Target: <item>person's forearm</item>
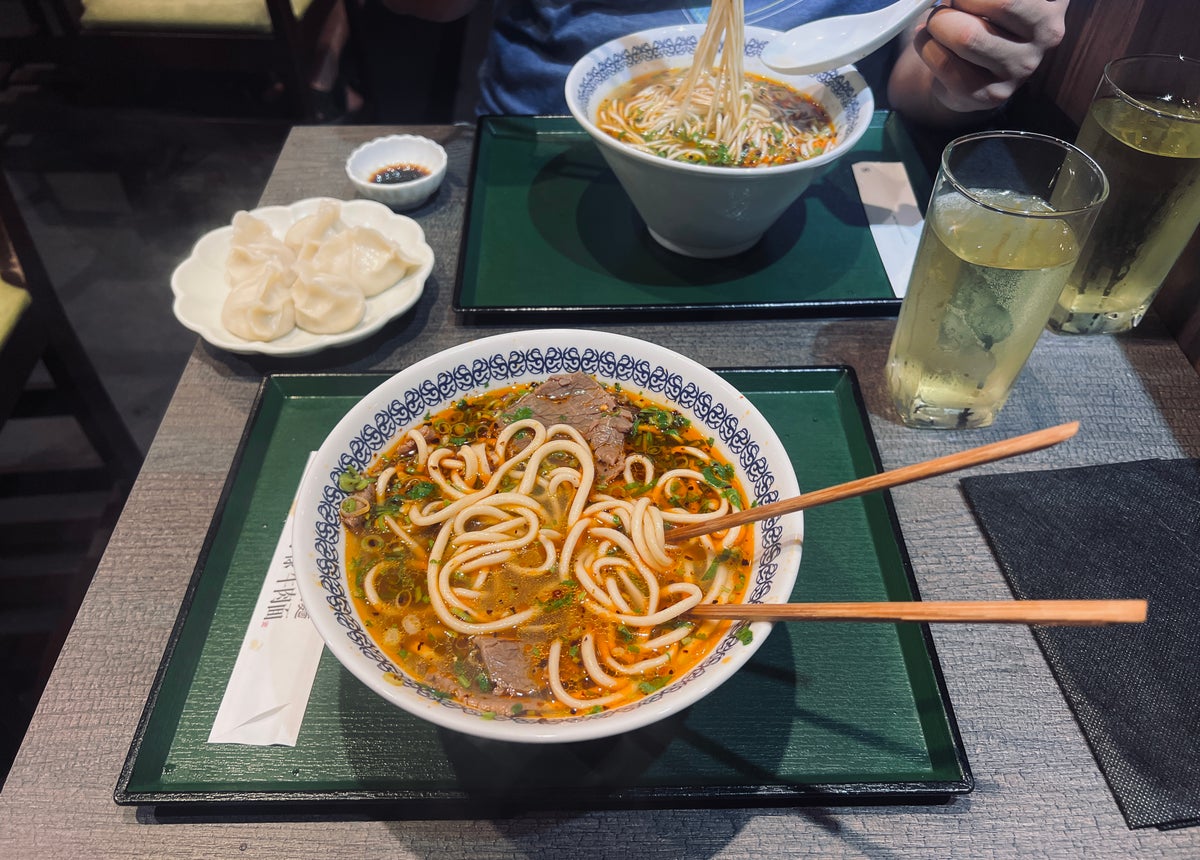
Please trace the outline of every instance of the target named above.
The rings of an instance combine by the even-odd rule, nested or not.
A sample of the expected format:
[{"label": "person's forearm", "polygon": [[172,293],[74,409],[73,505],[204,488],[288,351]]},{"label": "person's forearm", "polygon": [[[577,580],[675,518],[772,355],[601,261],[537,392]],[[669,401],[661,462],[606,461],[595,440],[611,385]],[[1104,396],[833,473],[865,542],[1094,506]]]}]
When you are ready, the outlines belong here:
[{"label": "person's forearm", "polygon": [[449,22],[462,17],[471,12],[478,0],[382,0],[384,6],[394,13],[412,16],[427,20],[438,22]]}]

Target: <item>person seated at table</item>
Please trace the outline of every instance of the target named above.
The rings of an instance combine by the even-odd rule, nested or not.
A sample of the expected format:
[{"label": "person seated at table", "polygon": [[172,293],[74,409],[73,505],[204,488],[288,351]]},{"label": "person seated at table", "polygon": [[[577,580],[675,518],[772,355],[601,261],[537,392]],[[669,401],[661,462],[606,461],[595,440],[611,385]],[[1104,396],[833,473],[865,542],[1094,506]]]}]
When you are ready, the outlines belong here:
[{"label": "person seated at table", "polygon": [[[925,124],[948,126],[967,124],[1002,106],[1038,67],[1047,52],[1062,40],[1068,0],[948,0],[920,18],[910,31],[856,64],[876,93],[877,101]],[[498,0],[486,55],[480,68],[480,114],[565,115],[564,81],[572,65],[589,50],[613,38],[647,28],[704,21],[710,5],[702,0]],[[863,12],[889,5],[894,0],[745,0],[745,23],[784,31],[817,18]],[[478,0],[382,0],[391,11],[436,21],[452,21],[470,12]]]}]

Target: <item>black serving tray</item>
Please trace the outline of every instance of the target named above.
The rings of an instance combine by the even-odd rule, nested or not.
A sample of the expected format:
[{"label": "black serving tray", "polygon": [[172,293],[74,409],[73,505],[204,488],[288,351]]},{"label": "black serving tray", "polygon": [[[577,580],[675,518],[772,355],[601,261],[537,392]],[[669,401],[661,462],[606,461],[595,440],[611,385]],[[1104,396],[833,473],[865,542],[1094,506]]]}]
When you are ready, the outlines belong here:
[{"label": "black serving tray", "polygon": [[[391,817],[476,816],[525,809],[943,801],[972,789],[973,782],[928,630],[920,625],[824,623],[779,625],[749,663],[723,686],[681,714],[619,737],[569,745],[528,745],[486,741],[438,728],[389,705],[324,652],[296,747],[208,745],[207,739],[275,544],[308,457],[350,407],[385,378],[377,375],[280,375],[266,378],[114,794],[118,803],[154,806],[157,814],[281,815],[291,811]],[[880,463],[852,370],[841,367],[723,371],[778,430],[805,488],[831,485],[878,472]],[[876,494],[806,512],[806,542],[793,600],[909,600],[919,597],[889,496]]]}]

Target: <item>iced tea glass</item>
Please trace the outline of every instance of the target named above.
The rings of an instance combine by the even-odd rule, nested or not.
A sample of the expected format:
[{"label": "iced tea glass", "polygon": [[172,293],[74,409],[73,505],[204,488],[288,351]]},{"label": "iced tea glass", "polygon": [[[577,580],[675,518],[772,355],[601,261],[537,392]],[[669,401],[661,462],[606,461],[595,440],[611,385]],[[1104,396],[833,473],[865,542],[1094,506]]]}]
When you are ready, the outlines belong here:
[{"label": "iced tea glass", "polygon": [[1135,327],[1140,321],[1200,222],[1200,61],[1170,55],[1146,55],[1118,59],[1107,65],[1075,144],[1092,155],[1106,173],[1111,186],[1110,196],[1049,319],[1050,330],[1066,334],[1117,333]]},{"label": "iced tea glass", "polygon": [[902,304],[887,363],[888,384],[897,410],[905,425],[924,428],[961,429],[987,426],[995,420],[1046,323],[1109,189],[1104,174],[1094,160],[1077,147],[1049,136],[1016,131],[998,131],[968,135],[951,142],[943,152],[906,295]]}]

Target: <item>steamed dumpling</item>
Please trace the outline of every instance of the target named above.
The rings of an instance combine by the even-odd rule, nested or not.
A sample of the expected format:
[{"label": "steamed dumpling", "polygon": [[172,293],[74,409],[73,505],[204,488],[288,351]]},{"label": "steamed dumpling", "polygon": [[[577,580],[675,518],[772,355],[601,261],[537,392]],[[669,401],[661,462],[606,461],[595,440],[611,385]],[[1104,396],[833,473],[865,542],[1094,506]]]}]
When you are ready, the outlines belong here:
[{"label": "steamed dumpling", "polygon": [[353,238],[349,229],[338,232],[320,242],[308,242],[299,253],[315,271],[326,272],[348,277],[351,267]]},{"label": "steamed dumpling", "polygon": [[264,275],[264,268],[270,263],[287,270],[293,264],[295,252],[275,236],[271,227],[266,221],[246,211],[239,211],[234,216],[232,223],[232,233],[225,271],[226,282],[235,288],[244,282],[260,280]]},{"label": "steamed dumpling", "polygon": [[375,229],[363,225],[342,230],[315,248],[306,248],[304,252],[310,255],[311,265],[318,270],[346,275],[368,298],[377,295],[395,284],[418,264],[417,260],[406,255],[401,248]]},{"label": "steamed dumpling", "polygon": [[296,325],[305,330],[317,334],[329,334],[340,333],[351,329],[361,321],[365,313],[366,303],[362,291],[346,277],[335,273],[317,270],[308,265],[301,264],[296,267],[297,276],[292,286],[292,296],[295,308]]},{"label": "steamed dumpling", "polygon": [[260,280],[264,275],[265,268],[272,267],[285,270],[291,269],[295,256],[289,248],[277,239],[271,238],[248,244],[231,246],[226,262],[225,276],[227,283],[235,289],[246,282]]},{"label": "steamed dumpling", "polygon": [[295,327],[295,312],[291,289],[295,274],[289,269],[285,269],[274,263],[268,263],[261,269],[259,277],[244,281],[229,292],[222,307],[221,322],[233,334],[246,340],[257,341],[271,341],[286,334]]},{"label": "steamed dumpling", "polygon": [[418,260],[405,254],[401,248],[375,229],[363,226],[352,228],[352,258],[349,276],[369,298],[394,285],[418,264]]},{"label": "steamed dumpling", "polygon": [[232,222],[232,235],[231,244],[235,246],[252,244],[263,240],[275,238],[271,226],[265,221],[249,212],[243,210],[235,213]]},{"label": "steamed dumpling", "polygon": [[299,266],[308,266],[320,269],[314,262],[321,249],[332,240],[327,239],[323,241],[313,240],[306,241],[296,253],[295,264]]},{"label": "steamed dumpling", "polygon": [[296,221],[288,230],[284,238],[284,243],[296,253],[310,241],[322,241],[333,228],[338,224],[341,212],[340,204],[330,201],[321,201],[315,212]]}]

